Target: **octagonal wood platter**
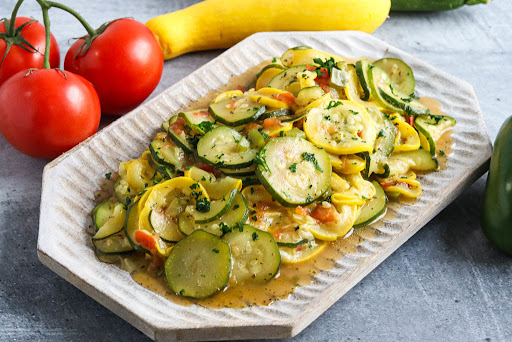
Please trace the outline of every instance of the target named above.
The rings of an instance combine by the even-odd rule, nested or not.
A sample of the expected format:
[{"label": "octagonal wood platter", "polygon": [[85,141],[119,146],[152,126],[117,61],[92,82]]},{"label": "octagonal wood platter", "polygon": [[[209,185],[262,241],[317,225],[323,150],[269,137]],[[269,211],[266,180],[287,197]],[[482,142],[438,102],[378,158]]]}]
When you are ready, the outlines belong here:
[{"label": "octagonal wood platter", "polygon": [[[209,340],[263,338],[287,338],[299,333],[458,196],[463,190],[487,170],[492,148],[474,91],[470,85],[372,36],[358,32],[283,32],[254,34],[166,90],[152,100],[126,115],[46,166],[44,170],[38,245],[38,255],[41,262],[96,300],[155,340]],[[211,309],[196,305],[180,306],[135,283],[128,273],[113,265],[102,263],[96,259],[86,229],[90,223],[89,214],[94,205],[94,194],[106,172],[117,169],[119,162],[139,156],[148,145],[162,122],[205,95],[227,83],[234,76],[240,75],[261,62],[280,55],[289,47],[307,45],[320,50],[351,58],[366,57],[377,59],[384,57],[399,57],[411,65],[416,77],[418,95],[435,98],[441,105],[444,112],[456,118],[457,124],[452,134],[453,143],[447,169],[420,177],[424,193],[414,204],[405,206],[389,205],[390,214],[372,227],[373,233],[370,237],[362,238],[354,251],[337,259],[332,269],[319,273],[309,285],[300,287],[289,297],[266,306],[253,306],[242,309]]]}]

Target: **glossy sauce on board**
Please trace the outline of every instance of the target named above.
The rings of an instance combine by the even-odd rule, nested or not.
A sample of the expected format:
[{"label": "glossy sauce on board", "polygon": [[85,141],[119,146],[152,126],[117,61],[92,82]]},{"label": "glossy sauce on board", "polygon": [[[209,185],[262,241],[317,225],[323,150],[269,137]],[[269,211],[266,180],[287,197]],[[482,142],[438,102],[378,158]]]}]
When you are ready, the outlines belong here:
[{"label": "glossy sauce on board", "polygon": [[[208,298],[202,299],[192,299],[176,295],[169,289],[164,272],[157,274],[149,268],[150,259],[140,254],[133,254],[125,257],[122,263],[122,268],[131,272],[131,276],[135,282],[175,303],[186,306],[195,304],[210,308],[242,308],[253,305],[269,305],[276,300],[288,298],[298,287],[308,285],[318,273],[332,268],[337,260],[346,254],[355,252],[358,245],[365,239],[375,237],[375,229],[370,226],[353,229],[345,238],[341,238],[334,242],[326,243],[326,247],[318,254],[310,260],[297,264],[282,264],[279,272],[274,279],[266,283],[258,284],[230,284],[226,289]],[[245,89],[242,85],[254,86],[255,76],[268,61],[264,61],[241,75],[232,77],[229,83],[193,102],[186,109],[193,109],[206,108],[215,96],[224,91],[240,88]],[[438,144],[439,148],[443,153],[438,153],[440,170],[446,169],[448,155],[450,154],[452,142],[448,131],[441,139]],[[437,101],[429,98],[421,98],[421,102],[429,107],[433,114],[442,115],[441,106]],[[387,212],[382,219],[392,220],[392,212]],[[400,205],[410,205],[416,201],[400,201]]]}]

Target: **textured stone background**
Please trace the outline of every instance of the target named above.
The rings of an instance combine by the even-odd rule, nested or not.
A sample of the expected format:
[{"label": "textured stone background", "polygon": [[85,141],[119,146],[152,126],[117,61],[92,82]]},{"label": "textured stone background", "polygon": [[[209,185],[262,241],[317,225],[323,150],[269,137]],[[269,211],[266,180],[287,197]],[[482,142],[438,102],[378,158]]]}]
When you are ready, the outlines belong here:
[{"label": "textured stone background", "polygon": [[[303,341],[512,341],[512,260],[499,253],[487,242],[480,229],[479,215],[485,182],[483,177],[464,192],[461,196],[346,295],[293,340]],[[148,340],[144,335],[46,268],[37,260],[36,249],[42,169],[48,161],[31,159],[17,152],[0,135],[0,323],[0,341],[28,340],[45,341],[135,341]],[[490,5],[469,7],[446,13],[414,14],[391,13],[390,17],[374,35],[447,71],[472,83],[476,90],[492,141],[505,117],[512,114],[512,3],[508,0],[495,0]],[[119,17],[132,17],[143,22],[154,16],[181,8],[198,1],[144,0],[63,0],[81,13],[95,27],[106,21]],[[221,50],[186,55],[167,62],[161,82],[153,95],[160,92],[222,52]],[[68,38],[82,36],[85,32],[70,15],[56,10],[51,10],[52,31],[57,37],[63,58],[70,44]],[[27,0],[19,14],[42,19],[34,1]],[[1,0],[0,17],[9,16],[15,0]]]}]

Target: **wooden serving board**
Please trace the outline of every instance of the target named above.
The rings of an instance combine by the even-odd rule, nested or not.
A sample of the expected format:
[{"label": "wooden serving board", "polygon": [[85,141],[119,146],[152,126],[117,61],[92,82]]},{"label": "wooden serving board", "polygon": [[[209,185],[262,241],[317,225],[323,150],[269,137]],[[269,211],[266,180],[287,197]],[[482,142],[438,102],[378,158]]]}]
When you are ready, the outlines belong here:
[{"label": "wooden serving board", "polygon": [[[492,148],[474,91],[469,84],[431,66],[426,63],[371,36],[360,32],[282,32],[256,34],[246,39],[163,92],[158,96],[112,124],[46,166],[44,170],[38,248],[38,256],[43,263],[74,285],[155,340],[207,340],[291,337],[299,333],[457,197],[461,192],[487,170]],[[447,169],[420,177],[424,193],[414,204],[405,206],[390,205],[390,215],[372,227],[374,233],[360,242],[354,252],[345,255],[336,261],[333,268],[317,275],[311,284],[298,288],[294,294],[269,306],[254,306],[241,309],[211,309],[196,305],[180,306],[135,283],[128,273],[115,266],[99,262],[94,255],[86,229],[90,223],[89,214],[94,205],[94,194],[106,172],[117,169],[119,162],[137,157],[146,148],[163,121],[202,98],[263,61],[282,54],[287,48],[306,44],[320,50],[351,58],[366,57],[374,58],[391,57],[401,58],[411,66],[416,76],[418,95],[435,98],[441,105],[443,111],[458,120],[452,136],[453,143]]]}]

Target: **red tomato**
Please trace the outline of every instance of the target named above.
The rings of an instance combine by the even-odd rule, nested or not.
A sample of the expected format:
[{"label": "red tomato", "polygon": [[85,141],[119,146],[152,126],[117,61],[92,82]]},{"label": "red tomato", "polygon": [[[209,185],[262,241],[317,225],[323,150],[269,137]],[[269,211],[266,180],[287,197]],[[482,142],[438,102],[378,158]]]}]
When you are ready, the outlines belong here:
[{"label": "red tomato", "polygon": [[99,100],[92,84],[80,76],[71,73],[53,69],[23,70],[10,78],[0,87],[0,132],[11,145],[20,151],[30,156],[40,158],[53,158],[68,150],[96,132],[99,125],[101,113]]},{"label": "red tomato", "polygon": [[121,115],[133,109],[145,100],[157,86],[161,77],[163,68],[163,55],[154,35],[143,23],[130,19],[120,19],[111,23],[98,37],[94,39],[90,47],[84,55],[76,57],[77,51],[83,43],[85,39],[78,39],[67,52],[64,65],[65,69],[82,76],[89,80],[94,86],[99,96],[103,113],[117,115]]},{"label": "red tomato", "polygon": [[316,208],[311,212],[310,216],[317,220],[321,222],[328,222],[339,221],[339,215],[337,212],[336,208],[332,205],[331,205],[327,208],[324,207],[320,204],[316,206]]},{"label": "red tomato", "polygon": [[[0,68],[0,86],[9,78],[18,72],[30,68],[43,68],[45,47],[45,27],[38,22],[32,22],[23,28],[21,32],[22,37],[40,52],[28,52],[21,47],[16,45],[12,45]],[[60,54],[57,42],[54,36],[51,34],[50,61],[51,68],[58,68],[60,64]],[[0,60],[4,56],[7,46],[6,40],[0,39]],[[23,17],[17,17],[15,23],[16,28],[27,22],[34,19]],[[5,23],[0,21],[0,33],[6,33]]]}]

